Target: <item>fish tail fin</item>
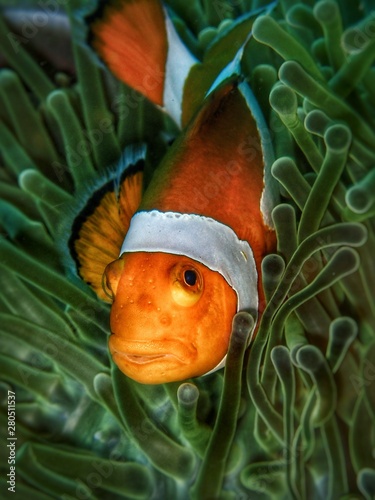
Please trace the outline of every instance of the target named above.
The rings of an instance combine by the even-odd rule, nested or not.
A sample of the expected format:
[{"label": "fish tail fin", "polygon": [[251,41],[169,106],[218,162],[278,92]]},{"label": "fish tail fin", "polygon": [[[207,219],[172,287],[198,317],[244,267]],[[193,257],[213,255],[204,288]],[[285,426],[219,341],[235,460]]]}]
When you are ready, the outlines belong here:
[{"label": "fish tail fin", "polygon": [[165,23],[165,17],[161,3],[155,0],[112,0],[108,2],[100,2],[98,11],[86,19],[90,27],[89,42],[97,53],[115,75],[119,79],[148,97],[155,104],[162,105],[165,73],[165,64],[167,57],[167,35]]},{"label": "fish tail fin", "polygon": [[[111,0],[107,2],[101,2],[98,11],[86,19],[89,25],[89,42],[99,56],[117,78],[144,95],[155,104],[164,108],[179,125],[181,111],[184,83],[191,66],[197,62],[180,40],[166,11],[159,0]],[[173,50],[167,50],[173,44]]]},{"label": "fish tail fin", "polygon": [[143,172],[146,149],[144,145],[141,146],[127,146],[117,167],[108,172],[103,178],[94,182],[86,188],[86,192],[77,195],[77,207],[73,207],[68,227],[64,228],[66,244],[64,250],[68,249],[70,267],[74,267],[79,276],[92,288],[99,298],[105,301],[110,301],[102,286],[104,270],[109,263],[118,258],[123,241],[130,224],[130,220],[140,204],[143,188]]}]

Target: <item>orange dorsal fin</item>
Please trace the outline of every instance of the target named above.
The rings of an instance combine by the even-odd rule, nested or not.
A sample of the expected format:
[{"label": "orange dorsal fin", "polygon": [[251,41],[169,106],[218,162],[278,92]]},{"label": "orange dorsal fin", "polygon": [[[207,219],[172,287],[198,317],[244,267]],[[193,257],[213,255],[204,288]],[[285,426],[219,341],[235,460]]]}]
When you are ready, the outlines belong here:
[{"label": "orange dorsal fin", "polygon": [[105,2],[100,9],[100,15],[95,15],[88,19],[90,26],[90,42],[94,49],[116,77],[143,94],[156,104],[162,106],[165,74],[168,46],[164,12],[161,3],[157,0],[122,0]]},{"label": "orange dorsal fin", "polygon": [[129,227],[130,221],[141,201],[143,180],[143,160],[140,156],[130,163],[126,157],[129,151],[125,151],[124,157],[127,166],[124,172],[116,180],[117,172],[110,179],[106,179],[102,185],[98,185],[95,191],[91,192],[84,207],[75,218],[72,225],[72,230],[69,242],[69,246],[80,277],[93,289],[99,298],[105,301],[109,300],[102,287],[102,281],[104,270],[109,263],[118,258],[123,241]]}]

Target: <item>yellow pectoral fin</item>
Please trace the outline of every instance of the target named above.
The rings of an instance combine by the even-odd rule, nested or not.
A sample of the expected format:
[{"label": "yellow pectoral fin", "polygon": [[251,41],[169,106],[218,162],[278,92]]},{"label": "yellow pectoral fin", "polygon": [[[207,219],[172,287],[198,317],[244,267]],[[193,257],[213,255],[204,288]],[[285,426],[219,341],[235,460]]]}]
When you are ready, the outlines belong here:
[{"label": "yellow pectoral fin", "polygon": [[80,277],[91,286],[100,299],[109,302],[109,298],[102,288],[103,275],[107,265],[118,258],[122,244],[129,227],[130,221],[139,206],[142,195],[143,171],[130,168],[131,172],[121,181],[120,186],[116,186],[115,182],[109,182],[92,195],[84,209],[76,218],[74,222],[70,243],[71,252],[75,261]]}]

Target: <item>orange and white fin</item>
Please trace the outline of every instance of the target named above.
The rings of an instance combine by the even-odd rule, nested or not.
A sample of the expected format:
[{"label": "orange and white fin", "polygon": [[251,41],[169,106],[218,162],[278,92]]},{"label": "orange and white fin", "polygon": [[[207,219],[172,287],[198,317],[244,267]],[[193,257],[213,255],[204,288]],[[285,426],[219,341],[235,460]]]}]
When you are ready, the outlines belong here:
[{"label": "orange and white fin", "polygon": [[69,245],[71,254],[75,262],[79,275],[95,292],[99,298],[105,301],[110,301],[102,287],[102,279],[105,268],[109,263],[118,258],[122,243],[130,225],[130,220],[140,204],[143,188],[143,169],[145,148],[128,147],[125,150],[121,164],[124,168],[110,174],[100,184],[96,184],[86,195],[84,206],[73,221]]},{"label": "orange and white fin", "polygon": [[184,84],[192,66],[197,62],[179,38],[167,11],[159,0],[112,0],[100,4],[99,12],[88,18],[90,29],[89,40],[94,49],[116,77],[144,95],[155,104],[161,106],[180,126]]}]

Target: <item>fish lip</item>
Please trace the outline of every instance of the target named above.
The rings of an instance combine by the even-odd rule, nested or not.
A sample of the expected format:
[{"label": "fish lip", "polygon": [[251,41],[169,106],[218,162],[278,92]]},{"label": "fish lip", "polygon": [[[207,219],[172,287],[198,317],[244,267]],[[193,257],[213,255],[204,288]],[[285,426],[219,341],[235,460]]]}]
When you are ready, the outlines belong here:
[{"label": "fish lip", "polygon": [[187,364],[191,358],[196,356],[197,352],[195,346],[185,344],[180,341],[174,340],[168,340],[134,341],[124,340],[112,333],[109,343],[109,347],[112,355],[116,355],[127,361],[137,364],[144,364],[164,360],[174,360],[180,363]]},{"label": "fish lip", "polygon": [[124,352],[120,352],[115,350],[113,354],[134,364],[142,365],[150,363],[161,360],[167,358],[173,358],[177,359],[182,362],[178,357],[172,354],[168,353],[154,355],[156,354],[136,354]]}]

